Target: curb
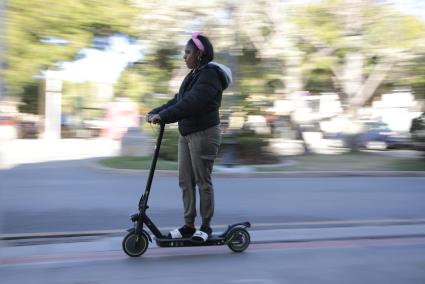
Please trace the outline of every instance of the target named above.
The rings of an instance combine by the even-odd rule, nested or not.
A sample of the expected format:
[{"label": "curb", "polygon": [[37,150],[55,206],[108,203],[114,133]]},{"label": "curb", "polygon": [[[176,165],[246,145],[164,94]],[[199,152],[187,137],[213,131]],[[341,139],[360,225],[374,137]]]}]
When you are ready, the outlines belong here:
[{"label": "curb", "polygon": [[364,239],[402,238],[413,237],[425,237],[425,225],[399,225],[397,226],[372,226],[350,227],[326,228],[286,229],[280,229],[269,231],[255,231],[253,235],[253,241],[264,243],[271,242],[303,242],[316,241],[339,240]]},{"label": "curb", "polygon": [[[424,228],[424,235],[425,233],[425,219],[422,218],[418,219],[381,219],[359,220],[329,221],[315,221],[299,222],[277,223],[252,223],[249,231],[261,232],[268,231],[300,231],[312,230],[316,231],[321,230],[360,230],[363,228],[383,228],[387,227],[398,228],[407,228],[410,226]],[[97,230],[87,231],[59,231],[32,233],[18,233],[0,234],[0,239],[5,241],[12,240],[48,239],[57,238],[90,237],[95,237],[121,235],[127,231],[127,228],[122,228],[120,229]],[[214,231],[223,231],[229,226],[223,224],[213,225]],[[176,228],[172,226],[170,227],[161,227],[159,231],[168,231]]]}]

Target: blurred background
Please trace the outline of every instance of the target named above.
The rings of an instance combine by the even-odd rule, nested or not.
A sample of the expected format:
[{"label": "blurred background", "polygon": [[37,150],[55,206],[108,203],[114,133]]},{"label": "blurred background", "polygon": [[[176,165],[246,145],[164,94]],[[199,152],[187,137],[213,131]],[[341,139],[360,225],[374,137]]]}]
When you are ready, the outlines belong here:
[{"label": "blurred background", "polygon": [[[14,145],[20,145],[20,153],[41,153],[39,159],[47,159],[57,152],[72,151],[71,141],[77,141],[75,153],[98,151],[103,147],[110,147],[102,154],[124,156],[146,156],[155,131],[145,123],[144,116],[152,108],[171,99],[188,70],[182,59],[182,51],[192,32],[201,31],[211,39],[215,49],[216,61],[232,68],[234,83],[224,94],[221,112],[224,138],[218,163],[227,166],[250,164],[285,164],[285,157],[310,154],[329,155],[353,153],[386,153],[403,150],[403,155],[420,157],[425,149],[425,2],[409,0],[298,0],[274,0],[252,1],[226,0],[207,1],[85,0],[60,1],[48,0],[7,0],[1,2],[0,29],[1,78],[0,83],[0,145],[5,149],[0,157],[4,163]],[[176,125],[169,127],[162,155],[164,160],[176,160]],[[81,141],[92,141],[91,147],[84,150]]]}]

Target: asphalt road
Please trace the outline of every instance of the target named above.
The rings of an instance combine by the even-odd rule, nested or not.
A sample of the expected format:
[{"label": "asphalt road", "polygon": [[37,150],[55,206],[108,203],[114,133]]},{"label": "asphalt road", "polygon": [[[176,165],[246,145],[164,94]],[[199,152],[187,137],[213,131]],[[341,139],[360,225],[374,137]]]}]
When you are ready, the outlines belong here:
[{"label": "asphalt road", "polygon": [[[425,222],[425,177],[293,177],[231,177],[215,176],[216,210],[214,225],[218,230],[228,223],[248,220],[255,224],[251,230],[254,243],[242,254],[232,253],[226,246],[189,248],[157,248],[153,244],[141,258],[129,258],[123,253],[120,246],[124,229],[130,226],[128,216],[135,211],[147,176],[94,170],[89,159],[23,165],[0,171],[0,210],[2,234],[28,234],[56,232],[79,232],[113,230],[120,232],[120,236],[7,240],[1,243],[0,260],[1,283],[55,283],[128,283],[132,282],[167,283],[257,283],[261,284],[288,283],[300,284],[321,283],[364,283],[413,284],[425,282],[425,240],[423,226]],[[182,217],[181,199],[176,176],[160,176],[155,178],[150,201],[150,215],[160,228],[180,226]]]},{"label": "asphalt road", "polygon": [[422,284],[425,280],[425,238],[411,238],[378,240],[374,239],[306,242],[300,243],[276,243],[254,244],[244,253],[233,253],[225,247],[178,248],[164,249],[150,249],[141,258],[127,258],[122,252],[114,251],[75,253],[64,252],[53,255],[42,255],[30,257],[23,256],[9,259],[0,263],[0,273],[3,283],[13,284],[22,283],[64,284],[73,283],[114,283],[246,283],[269,284],[279,283],[310,284],[343,284],[371,283],[402,284]]},{"label": "asphalt road", "polygon": [[[216,205],[214,225],[218,226],[248,220],[254,224],[254,229],[271,228],[293,224],[297,226],[321,226],[350,224],[350,222],[367,222],[408,221],[424,223],[425,218],[425,177],[325,177],[305,178],[223,177],[215,177]],[[1,190],[0,208],[2,234],[110,230],[121,230],[131,226],[128,216],[137,211],[137,205],[146,181],[146,175],[124,174],[98,171],[90,167],[90,160],[76,160],[22,165],[6,170],[0,170]],[[156,176],[151,193],[149,214],[159,227],[173,227],[182,225],[182,204],[176,176]]]}]

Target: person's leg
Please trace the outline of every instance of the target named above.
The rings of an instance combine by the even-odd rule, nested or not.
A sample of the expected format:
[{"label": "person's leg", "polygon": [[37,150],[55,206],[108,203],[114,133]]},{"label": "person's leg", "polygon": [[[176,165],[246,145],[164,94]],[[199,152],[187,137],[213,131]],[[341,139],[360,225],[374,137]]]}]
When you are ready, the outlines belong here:
[{"label": "person's leg", "polygon": [[207,227],[210,228],[210,223],[214,213],[214,192],[211,175],[215,158],[216,158],[221,140],[221,131],[219,126],[215,126],[208,129],[190,135],[190,141],[189,146],[192,164],[192,168],[195,176],[196,183],[198,187],[200,196],[200,209],[203,227]]},{"label": "person's leg", "polygon": [[196,209],[196,187],[195,178],[192,167],[191,159],[191,155],[189,149],[189,143],[188,138],[181,136],[179,137],[178,152],[178,161],[179,183],[182,193],[184,212],[185,225],[193,228],[195,227]]}]

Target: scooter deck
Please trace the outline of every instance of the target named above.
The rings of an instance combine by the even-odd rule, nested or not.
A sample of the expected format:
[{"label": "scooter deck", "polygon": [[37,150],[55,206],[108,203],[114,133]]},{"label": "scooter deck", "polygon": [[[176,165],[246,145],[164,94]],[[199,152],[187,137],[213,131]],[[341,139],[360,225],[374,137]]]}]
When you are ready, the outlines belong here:
[{"label": "scooter deck", "polygon": [[163,247],[175,247],[196,246],[207,246],[224,245],[225,243],[225,238],[222,236],[217,235],[213,234],[207,241],[203,242],[196,242],[191,240],[191,238],[181,238],[177,239],[165,238],[156,238],[155,240],[158,246]]}]

